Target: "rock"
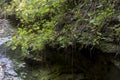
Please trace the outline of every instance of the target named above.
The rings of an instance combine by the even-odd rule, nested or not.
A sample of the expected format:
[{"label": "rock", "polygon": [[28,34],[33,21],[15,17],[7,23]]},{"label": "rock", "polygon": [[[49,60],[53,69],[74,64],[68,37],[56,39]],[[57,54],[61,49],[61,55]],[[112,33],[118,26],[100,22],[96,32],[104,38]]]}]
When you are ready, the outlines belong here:
[{"label": "rock", "polygon": [[99,47],[101,48],[99,49],[106,53],[119,53],[120,55],[120,46],[112,43],[108,43],[102,42]]},{"label": "rock", "polygon": [[1,65],[0,68],[0,80],[3,80],[4,76],[4,71]]},{"label": "rock", "polygon": [[5,37],[9,35],[9,34],[13,34],[14,30],[12,29],[10,24],[9,24],[8,20],[2,19],[0,19],[0,37]]}]

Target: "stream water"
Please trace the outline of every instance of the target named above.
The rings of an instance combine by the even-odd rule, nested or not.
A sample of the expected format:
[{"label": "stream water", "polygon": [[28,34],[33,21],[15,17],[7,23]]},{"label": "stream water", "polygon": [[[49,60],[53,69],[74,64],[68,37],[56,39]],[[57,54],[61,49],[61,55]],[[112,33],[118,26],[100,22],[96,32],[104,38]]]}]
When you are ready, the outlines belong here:
[{"label": "stream water", "polygon": [[10,26],[7,20],[3,19],[0,19],[0,80],[21,80],[21,78],[17,76],[19,75],[15,72],[14,67],[13,61],[9,58],[8,58],[6,54],[7,54],[7,53],[6,49],[5,44],[7,41],[11,41],[11,39],[10,35],[11,31],[9,31],[13,29],[10,29],[9,25]]}]

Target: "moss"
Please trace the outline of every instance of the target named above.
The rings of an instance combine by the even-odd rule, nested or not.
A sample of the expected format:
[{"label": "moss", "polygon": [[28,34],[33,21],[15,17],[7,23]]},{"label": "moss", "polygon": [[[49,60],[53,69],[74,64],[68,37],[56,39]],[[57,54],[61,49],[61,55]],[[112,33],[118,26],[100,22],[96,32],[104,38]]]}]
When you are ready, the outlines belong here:
[{"label": "moss", "polygon": [[120,47],[120,46],[112,43],[107,43],[103,42],[100,44],[100,48],[103,52],[110,53],[119,53]]}]

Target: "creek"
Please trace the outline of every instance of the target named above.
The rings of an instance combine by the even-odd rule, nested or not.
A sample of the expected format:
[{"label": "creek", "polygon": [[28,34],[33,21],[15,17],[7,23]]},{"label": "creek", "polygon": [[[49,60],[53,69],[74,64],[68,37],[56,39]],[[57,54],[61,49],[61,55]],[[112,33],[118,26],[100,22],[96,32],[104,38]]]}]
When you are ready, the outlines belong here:
[{"label": "creek", "polygon": [[7,42],[12,40],[10,35],[12,32],[13,31],[12,28],[11,29],[8,21],[4,19],[0,19],[0,80],[21,80],[20,76],[19,78],[18,75],[14,69],[14,66],[13,61],[6,55],[8,54],[6,45],[4,44]]}]

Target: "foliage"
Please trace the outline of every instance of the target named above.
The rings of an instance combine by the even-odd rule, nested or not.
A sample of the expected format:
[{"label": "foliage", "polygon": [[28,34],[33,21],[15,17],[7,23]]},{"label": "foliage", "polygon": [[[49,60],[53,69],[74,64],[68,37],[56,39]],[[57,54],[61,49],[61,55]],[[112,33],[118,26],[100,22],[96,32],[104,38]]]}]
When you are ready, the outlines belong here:
[{"label": "foliage", "polygon": [[20,19],[22,27],[21,25],[20,27],[22,28],[18,28],[18,35],[14,36],[13,39],[13,44],[14,44],[12,48],[12,49],[16,49],[17,46],[21,46],[21,47],[23,51],[23,53],[28,54],[29,54],[28,49],[35,50],[39,50],[43,49],[46,44],[49,44],[50,41],[53,41],[54,37],[55,39],[56,33],[54,27],[55,22],[57,17],[62,13],[59,9],[62,8],[62,4],[61,3],[65,1],[63,0],[49,0],[51,1],[43,0],[38,1],[34,0],[30,1],[22,0],[23,1],[18,0],[14,0],[10,3],[13,5],[9,5],[7,11],[12,14],[16,14],[16,16]]},{"label": "foliage", "polygon": [[7,3],[5,3],[5,2],[0,0],[0,18],[6,18],[7,17],[7,13],[6,8]]},{"label": "foliage", "polygon": [[[119,11],[116,10],[116,6],[119,0],[70,0],[12,0],[12,2],[10,2],[10,5],[5,6],[5,8],[9,14],[10,15],[16,15],[16,16],[20,21],[20,22],[17,27],[18,31],[13,37],[13,41],[11,44],[12,49],[14,50],[20,47],[24,56],[28,58],[28,56],[36,61],[41,61],[40,57],[42,52],[47,47],[45,46],[54,47],[54,45],[56,50],[55,53],[56,53],[58,49],[66,49],[70,47],[73,49],[77,50],[76,47],[82,49],[80,48],[84,48],[80,46],[97,46],[102,47],[101,50],[107,52],[113,52],[118,51],[116,52],[120,51],[115,49],[117,49],[115,43],[119,44],[120,36],[120,30],[119,26],[120,18],[117,22],[113,20],[115,15],[117,14],[117,18],[119,18],[120,16]],[[56,80],[57,76],[59,76],[59,71],[54,73],[52,74],[54,75],[48,75],[52,73],[45,71],[41,71],[41,75],[40,73],[36,74],[37,70],[34,74],[34,72],[32,73],[41,78],[38,79],[43,80],[54,79]],[[65,54],[73,56],[70,53],[74,53],[72,52],[68,52],[69,54]],[[109,44],[111,41],[113,45]],[[108,44],[104,44],[107,42],[108,42]],[[62,79],[57,79],[60,80]]]},{"label": "foliage", "polygon": [[[30,50],[31,51],[41,50],[44,49],[46,45],[50,46],[59,45],[59,47],[66,47],[69,45],[74,45],[75,43],[79,43],[89,45],[89,44],[94,45],[99,45],[101,41],[101,40],[106,39],[106,38],[102,32],[102,29],[105,27],[109,27],[109,25],[105,25],[108,19],[108,23],[110,18],[112,18],[115,13],[116,15],[116,11],[115,7],[118,0],[105,0],[99,1],[77,0],[13,0],[10,5],[7,6],[7,12],[10,14],[15,14],[20,20],[20,24],[18,30],[18,32],[13,38],[12,48],[15,49],[19,46],[20,46],[24,54],[25,55],[30,54]],[[116,30],[118,34],[119,34],[119,30]]]}]

